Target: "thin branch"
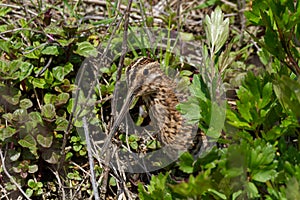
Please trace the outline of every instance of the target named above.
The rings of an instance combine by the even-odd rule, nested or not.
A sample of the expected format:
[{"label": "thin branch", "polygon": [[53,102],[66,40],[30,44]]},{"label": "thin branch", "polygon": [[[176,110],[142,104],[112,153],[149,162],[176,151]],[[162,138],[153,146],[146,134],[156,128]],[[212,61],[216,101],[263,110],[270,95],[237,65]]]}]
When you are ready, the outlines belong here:
[{"label": "thin branch", "polygon": [[0,155],[2,166],[2,168],[4,172],[9,179],[18,189],[23,195],[27,200],[31,200],[30,199],[27,195],[22,189],[21,187],[9,173],[6,168],[5,165],[5,159],[2,152],[2,150],[0,147]]},{"label": "thin branch", "polygon": [[86,117],[83,117],[83,125],[85,136],[87,148],[88,154],[89,163],[90,167],[90,172],[92,185],[94,193],[95,199],[95,200],[99,200],[98,186],[95,178],[94,165],[94,161],[93,159],[90,140],[88,128]]}]

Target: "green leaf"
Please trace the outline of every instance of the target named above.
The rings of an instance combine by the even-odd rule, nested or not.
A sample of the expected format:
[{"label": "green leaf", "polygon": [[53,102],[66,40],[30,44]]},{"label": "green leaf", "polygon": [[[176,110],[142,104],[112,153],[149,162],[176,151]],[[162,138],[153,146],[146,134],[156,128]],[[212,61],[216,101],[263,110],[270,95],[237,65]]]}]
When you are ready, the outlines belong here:
[{"label": "green leaf", "polygon": [[30,188],[34,188],[38,185],[36,183],[33,179],[29,179],[28,181],[28,185]]},{"label": "green leaf", "polygon": [[40,124],[43,124],[43,119],[42,121],[41,113],[37,112],[33,112],[29,113],[29,118],[33,121]]},{"label": "green leaf", "polygon": [[47,84],[51,85],[53,83],[54,79],[52,72],[48,69],[46,69],[46,71],[44,73],[44,77]]},{"label": "green leaf", "polygon": [[54,130],[59,131],[66,131],[68,126],[68,120],[64,119],[66,118],[61,117],[57,117],[55,124],[56,124],[56,129]]},{"label": "green leaf", "polygon": [[31,108],[33,105],[32,101],[29,99],[22,99],[20,102],[20,108],[25,109]]},{"label": "green leaf", "polygon": [[19,140],[18,142],[22,147],[29,148],[35,148],[36,146],[36,141],[32,135],[31,134],[27,134],[24,138]]},{"label": "green leaf", "polygon": [[37,141],[42,147],[47,148],[51,147],[53,141],[53,137],[52,135],[46,136],[44,136],[40,134],[38,134],[37,137]]},{"label": "green leaf", "polygon": [[109,181],[109,185],[112,186],[117,186],[117,183],[115,178],[114,177],[110,177]]},{"label": "green leaf", "polygon": [[0,39],[0,49],[6,52],[6,53],[10,53],[11,45],[9,41],[6,41],[2,39]]},{"label": "green leaf", "polygon": [[78,49],[74,52],[84,57],[89,57],[91,56],[96,57],[98,55],[98,51],[97,50],[93,45],[86,41],[79,43],[77,43]]},{"label": "green leaf", "polygon": [[50,149],[43,149],[43,151],[42,158],[47,162],[51,164],[57,164],[60,158],[60,152],[59,150],[55,150],[52,148],[48,148]]},{"label": "green leaf", "polygon": [[9,159],[12,161],[17,161],[20,157],[21,153],[15,150],[10,150],[8,151],[9,155],[8,153],[9,157]]},{"label": "green leaf", "polygon": [[277,171],[275,170],[269,170],[263,169],[265,170],[259,170],[258,172],[254,173],[253,172],[252,178],[253,180],[264,183],[269,180],[273,178],[277,175]]},{"label": "green leaf", "polygon": [[56,103],[54,104],[59,105],[66,104],[68,102],[70,94],[69,96],[69,93],[62,93],[58,95],[56,99]]},{"label": "green leaf", "polygon": [[46,93],[44,97],[44,102],[47,104],[54,104],[57,98],[56,95],[50,93]]},{"label": "green leaf", "polygon": [[175,185],[171,185],[172,191],[185,197],[185,198],[190,197],[194,197],[192,198],[198,197],[200,197],[195,199],[199,199],[201,196],[202,195],[207,192],[209,188],[212,188],[211,183],[211,178],[207,177],[204,173],[200,173],[195,177],[191,175],[190,176],[188,182],[183,182]]},{"label": "green leaf", "polygon": [[32,83],[34,87],[38,88],[45,89],[47,84],[46,83],[45,79],[41,78],[33,78]]},{"label": "green leaf", "polygon": [[51,34],[55,35],[64,36],[64,30],[60,27],[62,26],[53,25],[51,24],[44,29],[45,33]]},{"label": "green leaf", "polygon": [[251,199],[258,198],[260,196],[258,192],[258,190],[254,183],[250,182],[246,182],[246,190],[249,198]]},{"label": "green leaf", "polygon": [[57,80],[62,81],[63,81],[65,76],[68,75],[72,70],[73,72],[73,65],[71,63],[67,63],[67,64],[63,66],[59,66],[55,67],[52,69],[53,75]]},{"label": "green leaf", "polygon": [[300,183],[299,178],[297,181],[296,177],[292,177],[291,179],[287,181],[286,192],[287,199],[299,199],[300,195]]},{"label": "green leaf", "polygon": [[194,160],[191,154],[187,152],[184,153],[180,156],[178,166],[179,164],[179,169],[186,173],[191,174],[189,173],[193,173],[194,168],[193,163],[194,165]]},{"label": "green leaf", "polygon": [[148,187],[148,191],[140,182],[138,185],[139,196],[141,200],[159,199],[164,200],[170,200],[172,199],[172,195],[171,194],[168,190],[166,186],[167,179],[169,175],[168,174],[164,175],[161,173],[159,175],[151,177],[150,185]]},{"label": "green leaf", "polygon": [[3,141],[6,139],[11,137],[17,132],[16,129],[13,128],[9,126],[8,127],[2,128],[0,130],[0,140]]},{"label": "green leaf", "polygon": [[28,168],[28,172],[32,174],[38,171],[38,165],[29,165]]},{"label": "green leaf", "polygon": [[225,197],[227,196],[213,189],[208,189],[208,193],[209,191],[212,195],[213,193],[213,196],[215,196],[221,199],[222,199],[226,200],[227,198]]},{"label": "green leaf", "polygon": [[58,46],[46,46],[41,52],[42,54],[47,55],[52,55],[57,56],[59,55],[59,51]]},{"label": "green leaf", "polygon": [[0,10],[0,17],[5,17],[12,9],[9,7],[1,7]]},{"label": "green leaf", "polygon": [[210,17],[206,14],[205,23],[205,30],[208,41],[210,45],[210,47],[214,54],[218,52],[220,49],[225,43],[228,37],[229,33],[229,19],[227,18],[223,21],[224,15],[220,7],[217,7],[212,13]]},{"label": "green leaf", "polygon": [[56,115],[55,108],[53,104],[47,104],[41,107],[43,108],[41,110],[43,111],[41,112],[42,116],[43,116],[49,119],[53,119]]},{"label": "green leaf", "polygon": [[28,197],[31,197],[33,194],[33,190],[29,188],[27,188],[25,193],[26,193]]},{"label": "green leaf", "polygon": [[191,87],[190,85],[191,94],[196,97],[204,101],[207,101],[207,97],[205,93],[204,92],[204,84],[200,79],[199,75],[194,75],[193,77],[193,81]]},{"label": "green leaf", "polygon": [[19,102],[21,95],[21,91],[14,87],[8,88],[10,87],[1,87],[0,85],[0,97],[1,97],[8,103],[13,105],[17,105]]},{"label": "green leaf", "polygon": [[21,81],[28,77],[31,74],[34,67],[31,63],[25,62],[20,62],[20,70],[21,72],[19,76],[19,80]]}]

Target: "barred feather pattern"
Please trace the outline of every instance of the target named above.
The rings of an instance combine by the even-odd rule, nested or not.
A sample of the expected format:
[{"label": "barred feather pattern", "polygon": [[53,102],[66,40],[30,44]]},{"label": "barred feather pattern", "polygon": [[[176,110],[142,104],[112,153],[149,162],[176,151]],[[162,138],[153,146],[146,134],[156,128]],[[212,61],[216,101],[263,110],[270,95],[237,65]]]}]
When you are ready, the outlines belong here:
[{"label": "barred feather pattern", "polygon": [[[148,58],[140,58],[129,66],[126,71],[126,78],[128,89],[128,94],[125,101],[129,103],[122,105],[129,107],[126,109],[122,107],[121,112],[124,112],[128,111],[132,100],[137,97],[141,97],[145,103],[148,109],[152,125],[159,131],[158,138],[162,144],[176,151],[185,151],[190,148],[193,148],[194,137],[197,131],[197,126],[188,123],[182,115],[176,108],[177,105],[188,96],[184,93],[177,91],[176,82],[165,74],[161,69],[159,63]],[[123,116],[123,113],[120,113],[119,116]]]}]

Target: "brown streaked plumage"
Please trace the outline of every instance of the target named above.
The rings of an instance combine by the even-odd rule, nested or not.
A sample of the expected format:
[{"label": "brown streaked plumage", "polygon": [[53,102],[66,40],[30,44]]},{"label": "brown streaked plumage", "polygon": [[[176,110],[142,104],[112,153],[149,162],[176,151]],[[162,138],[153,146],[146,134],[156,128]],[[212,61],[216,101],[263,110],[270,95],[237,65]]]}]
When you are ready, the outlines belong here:
[{"label": "brown streaked plumage", "polygon": [[188,124],[176,107],[183,95],[176,91],[176,83],[161,70],[159,63],[148,58],[140,58],[129,66],[126,71],[126,80],[128,88],[128,92],[126,98],[118,116],[117,117],[111,129],[110,135],[114,135],[133,101],[137,97],[141,97],[145,103],[149,111],[151,122],[158,131],[159,129],[158,137],[161,143],[174,150],[181,151],[185,151],[192,145],[193,139],[193,133],[196,132],[195,128],[198,128],[193,125]]}]

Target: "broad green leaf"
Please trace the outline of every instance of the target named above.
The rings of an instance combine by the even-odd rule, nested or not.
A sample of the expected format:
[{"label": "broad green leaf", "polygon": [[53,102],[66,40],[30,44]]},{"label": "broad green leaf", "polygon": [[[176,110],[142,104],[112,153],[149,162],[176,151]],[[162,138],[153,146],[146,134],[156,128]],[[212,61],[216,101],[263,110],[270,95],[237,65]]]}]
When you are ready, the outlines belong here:
[{"label": "broad green leaf", "polygon": [[52,149],[54,148],[50,148],[48,149],[44,149],[42,154],[42,158],[47,162],[51,164],[57,164],[60,158],[60,151],[59,149],[57,150]]},{"label": "broad green leaf", "polygon": [[69,96],[69,93],[62,93],[58,95],[56,99],[56,103],[54,104],[58,105],[65,104],[68,102],[70,94]]},{"label": "broad green leaf", "polygon": [[41,52],[42,54],[47,55],[52,55],[57,56],[59,55],[59,51],[58,46],[46,46]]},{"label": "broad green leaf", "polygon": [[57,41],[60,45],[64,47],[68,46],[75,41],[75,38],[69,38],[71,39],[66,40],[68,39],[58,39]]},{"label": "broad green leaf", "polygon": [[45,69],[47,70],[44,72],[44,77],[47,84],[51,85],[52,84],[54,80],[53,74],[49,69]]},{"label": "broad green leaf", "polygon": [[74,52],[84,57],[89,57],[91,56],[96,57],[98,54],[98,52],[96,48],[90,43],[86,41],[79,43],[77,43],[78,49]]},{"label": "broad green leaf", "polygon": [[193,77],[193,81],[191,86],[190,87],[190,88],[192,95],[204,101],[208,100],[207,99],[206,95],[203,91],[203,85],[204,83],[200,81],[200,79],[199,75],[194,75]]},{"label": "broad green leaf", "polygon": [[0,97],[4,99],[7,103],[14,105],[17,105],[19,102],[19,100],[21,96],[21,91],[14,87],[0,87]]},{"label": "broad green leaf", "polygon": [[274,179],[277,173],[276,170],[271,170],[261,169],[263,170],[259,170],[258,172],[252,174],[252,179],[259,182],[265,183],[267,181],[272,179],[273,177]]},{"label": "broad green leaf", "polygon": [[32,82],[33,86],[38,88],[45,89],[47,85],[45,79],[41,78],[33,78]]},{"label": "broad green leaf", "polygon": [[21,153],[18,151],[11,149],[13,150],[9,150],[8,153],[8,154],[10,161],[17,161],[20,157]]},{"label": "broad green leaf", "polygon": [[53,94],[47,93],[46,93],[44,97],[44,100],[45,104],[54,104],[57,98],[57,96]]},{"label": "broad green leaf", "polygon": [[37,141],[42,147],[47,148],[51,147],[53,141],[53,137],[52,135],[46,136],[44,136],[40,134],[38,134],[37,137]]},{"label": "broad green leaf", "polygon": [[180,156],[178,166],[179,164],[179,169],[186,173],[191,174],[189,173],[193,173],[194,168],[193,166],[194,160],[191,154],[187,152],[184,153]]},{"label": "broad green leaf", "polygon": [[43,124],[43,122],[42,118],[41,113],[37,112],[33,112],[29,113],[29,118],[33,121],[40,124]]},{"label": "broad green leaf", "polygon": [[56,115],[55,108],[53,104],[45,104],[44,107],[43,105],[41,110],[43,111],[41,112],[42,116],[43,116],[49,119],[53,119]]},{"label": "broad green leaf", "polygon": [[23,109],[27,109],[32,107],[33,105],[32,101],[29,99],[22,99],[20,102],[20,107]]},{"label": "broad green leaf", "polygon": [[57,117],[56,122],[55,120],[56,128],[55,130],[58,131],[66,131],[68,126],[68,122],[69,124],[68,120],[62,117]]},{"label": "broad green leaf", "polygon": [[55,67],[52,69],[53,75],[57,80],[62,81],[63,81],[65,76],[68,75],[72,70],[73,72],[73,65],[71,63],[67,63],[67,64],[63,66],[59,66]]},{"label": "broad green leaf", "polygon": [[260,196],[258,192],[258,190],[254,183],[250,182],[246,182],[246,189],[248,196],[248,198],[252,199],[257,198]]},{"label": "broad green leaf", "polygon": [[27,188],[25,192],[28,197],[31,197],[33,194],[33,190],[29,188]]},{"label": "broad green leaf", "polygon": [[33,174],[34,173],[38,171],[38,165],[29,165],[28,168],[28,172]]},{"label": "broad green leaf", "polygon": [[20,122],[18,123],[23,123],[28,121],[28,113],[26,109],[18,109],[14,111],[13,116],[13,120]]},{"label": "broad green leaf", "polygon": [[0,129],[0,140],[3,141],[6,139],[11,137],[17,132],[16,129],[13,128],[8,126],[9,127],[1,128]]},{"label": "broad green leaf", "polygon": [[28,77],[31,74],[34,67],[31,63],[25,62],[20,62],[20,71],[21,71],[19,79],[21,81]]},{"label": "broad green leaf", "polygon": [[18,141],[19,144],[23,147],[28,148],[32,148],[36,147],[36,141],[32,135],[31,134],[27,134],[24,138]]}]

